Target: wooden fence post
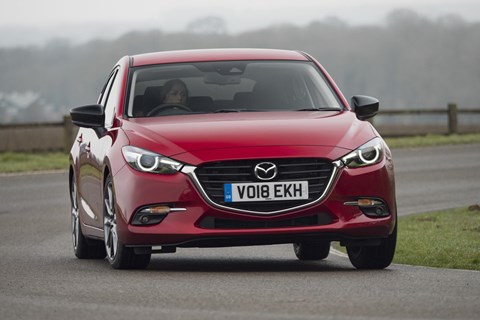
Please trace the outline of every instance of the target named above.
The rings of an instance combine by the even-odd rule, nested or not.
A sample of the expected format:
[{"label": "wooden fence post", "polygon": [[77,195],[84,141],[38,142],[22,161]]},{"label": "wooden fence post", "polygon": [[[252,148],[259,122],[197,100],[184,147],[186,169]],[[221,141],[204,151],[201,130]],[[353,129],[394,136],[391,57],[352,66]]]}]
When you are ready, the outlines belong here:
[{"label": "wooden fence post", "polygon": [[448,120],[449,130],[449,134],[457,134],[458,132],[458,111],[457,104],[453,103],[449,103],[448,106]]},{"label": "wooden fence post", "polygon": [[64,133],[64,152],[68,153],[70,150],[72,145],[73,137],[73,124],[72,124],[70,115],[64,115],[63,119]]}]

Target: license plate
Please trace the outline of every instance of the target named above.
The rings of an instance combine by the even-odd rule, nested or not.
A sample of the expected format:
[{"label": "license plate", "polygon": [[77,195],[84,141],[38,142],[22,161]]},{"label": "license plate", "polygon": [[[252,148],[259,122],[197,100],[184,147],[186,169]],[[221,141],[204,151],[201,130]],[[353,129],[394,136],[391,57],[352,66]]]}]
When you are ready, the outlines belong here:
[{"label": "license plate", "polygon": [[287,182],[277,182],[255,183],[238,183],[224,184],[224,202],[237,202],[260,201],[270,201],[293,200],[297,200],[308,199],[308,181],[291,181]]}]

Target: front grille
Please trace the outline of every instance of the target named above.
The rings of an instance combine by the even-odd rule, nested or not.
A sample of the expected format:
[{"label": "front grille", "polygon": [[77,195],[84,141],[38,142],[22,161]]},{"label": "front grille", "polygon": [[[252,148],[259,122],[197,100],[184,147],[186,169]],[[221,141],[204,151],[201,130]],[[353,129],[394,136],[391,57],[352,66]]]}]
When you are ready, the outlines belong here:
[{"label": "front grille", "polygon": [[[291,208],[307,204],[316,200],[324,193],[333,172],[334,165],[328,160],[317,158],[285,158],[281,159],[240,160],[213,162],[202,165],[195,170],[195,174],[203,189],[210,200],[219,205],[234,209],[264,213],[288,210]],[[277,166],[278,170],[277,176],[268,182],[304,181],[308,181],[309,187],[309,194],[308,199],[296,200],[264,201],[246,202],[224,202],[224,184],[233,183],[262,182],[254,176],[254,167],[261,162],[272,162]]]}]

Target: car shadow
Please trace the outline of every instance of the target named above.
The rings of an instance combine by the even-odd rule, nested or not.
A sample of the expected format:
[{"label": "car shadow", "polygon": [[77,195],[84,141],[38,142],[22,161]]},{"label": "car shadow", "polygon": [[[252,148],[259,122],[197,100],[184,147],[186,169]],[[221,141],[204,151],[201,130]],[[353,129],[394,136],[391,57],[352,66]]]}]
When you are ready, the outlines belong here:
[{"label": "car shadow", "polygon": [[318,261],[306,261],[278,259],[250,258],[217,258],[211,257],[207,258],[203,257],[199,258],[181,257],[166,257],[153,256],[147,270],[152,271],[190,272],[212,272],[219,273],[226,272],[230,273],[261,272],[308,272],[331,271],[356,271],[353,267],[346,264],[326,260]]},{"label": "car shadow", "polygon": [[[119,270],[117,271],[132,273],[157,272],[180,273],[184,272],[193,273],[289,273],[328,272],[338,272],[347,273],[352,272],[356,273],[371,272],[371,270],[358,270],[352,266],[348,260],[336,257],[318,261],[300,261],[295,259],[275,258],[248,258],[240,257],[236,258],[214,257],[181,257],[174,255],[153,255],[149,265],[145,270]],[[112,269],[106,259],[96,260],[81,260],[74,258],[70,258],[62,261],[62,265],[67,265],[70,271],[100,270],[107,271]],[[375,270],[375,272],[392,272],[396,269],[391,267],[383,270]],[[59,265],[57,261],[54,265]]]}]

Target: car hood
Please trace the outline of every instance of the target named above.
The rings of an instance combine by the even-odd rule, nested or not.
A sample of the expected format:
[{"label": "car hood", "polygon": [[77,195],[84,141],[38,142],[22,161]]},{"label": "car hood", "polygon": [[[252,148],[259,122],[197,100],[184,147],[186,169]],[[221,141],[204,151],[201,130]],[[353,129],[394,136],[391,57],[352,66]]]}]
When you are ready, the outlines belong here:
[{"label": "car hood", "polygon": [[222,160],[231,158],[307,156],[316,156],[335,159],[358,147],[375,136],[374,131],[369,123],[357,120],[353,112],[345,111],[333,112],[329,111],[313,112],[259,112],[170,116],[150,118],[134,118],[124,121],[122,127],[130,141],[131,145],[150,150],[160,154],[193,164],[205,161]]}]

